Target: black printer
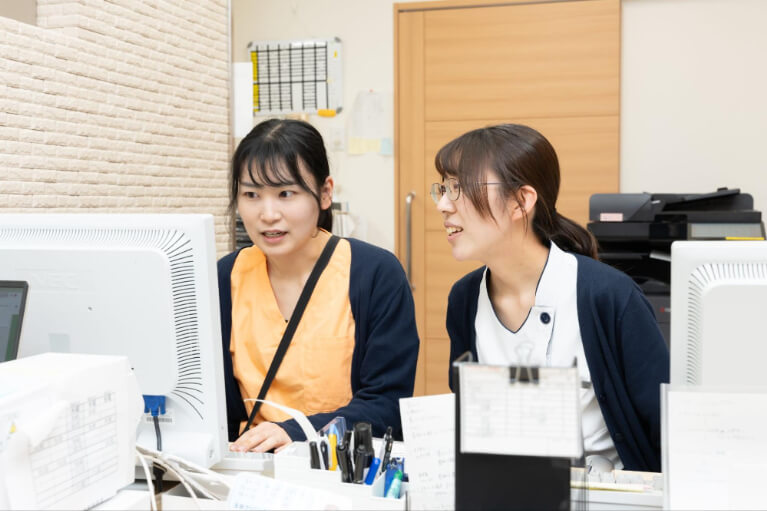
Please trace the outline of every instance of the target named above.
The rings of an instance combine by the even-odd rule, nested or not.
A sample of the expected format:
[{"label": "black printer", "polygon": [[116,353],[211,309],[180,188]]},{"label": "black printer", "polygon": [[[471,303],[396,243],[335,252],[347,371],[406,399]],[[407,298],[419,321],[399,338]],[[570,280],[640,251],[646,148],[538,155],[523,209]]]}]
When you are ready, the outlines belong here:
[{"label": "black printer", "polygon": [[595,236],[599,244],[599,256],[602,261],[623,271],[634,279],[652,304],[667,343],[669,339],[670,307],[670,246],[673,241],[682,240],[764,239],[765,231],[760,212],[753,209],[753,197],[737,189],[719,188],[714,193],[694,194],[659,194],[641,193],[595,194],[590,197],[588,230]]}]

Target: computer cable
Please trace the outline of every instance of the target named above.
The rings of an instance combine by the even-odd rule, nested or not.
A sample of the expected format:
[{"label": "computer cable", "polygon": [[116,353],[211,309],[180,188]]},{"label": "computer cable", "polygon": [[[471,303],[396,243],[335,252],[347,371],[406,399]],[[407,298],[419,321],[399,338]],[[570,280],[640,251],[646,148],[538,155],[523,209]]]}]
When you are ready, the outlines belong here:
[{"label": "computer cable", "polygon": [[188,493],[192,498],[198,510],[201,508],[196,493],[187,477],[179,471],[178,471],[171,465],[166,463],[161,459],[157,458],[153,458],[153,463],[160,465],[168,472],[173,476],[175,476],[184,487]]},{"label": "computer cable", "polygon": [[[231,486],[229,482],[231,478],[214,472],[172,455],[166,455],[160,452],[140,446],[136,446],[138,450],[151,461],[172,470],[174,474],[180,481],[188,483],[195,490],[205,497],[214,500],[224,500],[225,496]],[[203,481],[214,487],[221,487],[221,492],[224,497],[216,495],[199,483],[198,480]],[[193,494],[187,486],[184,487]]]},{"label": "computer cable", "polygon": [[[163,493],[163,481],[164,471],[162,467],[157,464],[153,464],[153,472],[155,479],[155,486],[157,493]],[[162,452],[162,442],[158,415],[153,414],[152,416],[154,424],[155,434],[156,434],[157,448],[158,452]]]},{"label": "computer cable", "polygon": [[[157,443],[157,451],[162,452],[162,442],[159,421],[159,415],[166,413],[166,398],[162,395],[145,395],[142,396],[144,401],[144,413],[151,414],[153,420]],[[159,466],[155,464],[153,467],[153,472],[155,480],[155,489],[157,493],[163,493],[163,480],[164,470]]]},{"label": "computer cable", "polygon": [[143,468],[147,483],[150,499],[150,511],[156,511],[156,505],[154,488],[151,477],[147,462],[137,446],[136,451],[136,455],[140,462]]},{"label": "computer cable", "polygon": [[163,454],[162,457],[170,463],[174,463],[177,467],[190,477],[204,481],[213,485],[220,485],[224,487],[225,493],[229,490],[233,477],[215,472],[207,468],[202,467],[177,456],[170,454]]}]

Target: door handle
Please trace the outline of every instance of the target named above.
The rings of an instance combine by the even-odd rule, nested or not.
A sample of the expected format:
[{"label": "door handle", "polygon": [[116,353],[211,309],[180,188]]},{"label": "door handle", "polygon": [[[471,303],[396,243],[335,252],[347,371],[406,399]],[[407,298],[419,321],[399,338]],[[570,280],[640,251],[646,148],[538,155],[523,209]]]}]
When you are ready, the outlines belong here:
[{"label": "door handle", "polygon": [[414,291],[415,287],[412,281],[412,203],[416,195],[415,191],[411,191],[405,198],[406,211],[406,277],[412,291]]}]

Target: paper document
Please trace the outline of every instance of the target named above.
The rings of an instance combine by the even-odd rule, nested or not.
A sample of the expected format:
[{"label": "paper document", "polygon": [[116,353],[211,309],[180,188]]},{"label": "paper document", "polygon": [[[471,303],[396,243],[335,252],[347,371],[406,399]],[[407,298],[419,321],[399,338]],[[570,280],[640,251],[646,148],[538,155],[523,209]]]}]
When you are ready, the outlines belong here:
[{"label": "paper document", "polygon": [[504,366],[493,366],[473,364],[461,364],[460,369],[461,429],[461,452],[497,454],[561,457],[579,457],[582,453],[579,395],[579,380],[576,368],[538,368],[538,382],[510,382],[510,373],[515,369]]},{"label": "paper document", "polygon": [[252,62],[234,62],[232,65],[232,101],[233,123],[233,138],[243,138],[250,132],[253,127],[253,69]]},{"label": "paper document", "polygon": [[767,471],[767,388],[760,391],[708,390],[704,387],[680,388],[664,385],[663,421],[665,429],[663,434],[664,472],[666,476],[666,509],[765,509],[765,500],[763,489],[764,475]]},{"label": "paper document", "polygon": [[447,394],[399,399],[409,479],[410,510],[446,510],[455,508],[455,403],[454,394]]},{"label": "paper document", "polygon": [[237,510],[315,510],[352,509],[351,499],[329,492],[250,473],[239,473],[234,480],[227,501],[227,508]]},{"label": "paper document", "polygon": [[0,381],[28,382],[36,390],[24,399],[41,406],[30,408],[7,396],[0,401],[12,414],[12,433],[4,441],[4,448],[0,454],[0,485],[5,484],[9,508],[64,509],[89,508],[112,496],[121,488],[133,481],[135,433],[143,407],[136,379],[126,357],[47,353],[4,363],[0,369]]},{"label": "paper document", "polygon": [[393,154],[393,144],[392,140],[393,126],[393,97],[391,93],[385,93],[370,90],[359,92],[354,101],[349,122],[348,154],[377,153],[388,156]]}]

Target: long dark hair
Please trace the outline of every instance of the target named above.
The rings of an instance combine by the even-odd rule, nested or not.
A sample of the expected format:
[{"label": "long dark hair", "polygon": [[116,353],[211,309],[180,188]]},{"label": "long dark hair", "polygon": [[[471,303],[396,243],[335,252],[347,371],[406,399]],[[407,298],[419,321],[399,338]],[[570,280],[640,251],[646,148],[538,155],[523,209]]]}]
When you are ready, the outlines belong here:
[{"label": "long dark hair", "polygon": [[515,124],[503,124],[473,130],[458,137],[441,148],[435,159],[435,165],[442,178],[454,177],[458,180],[461,190],[483,217],[490,216],[495,220],[489,205],[487,187],[483,185],[485,170],[492,169],[499,176],[502,197],[519,198],[519,189],[527,184],[536,190],[537,196],[532,225],[535,235],[545,244],[552,240],[564,250],[597,258],[597,243],[592,234],[578,224],[558,213],[555,207],[560,185],[560,168],[555,150],[546,138],[537,131],[527,126]]},{"label": "long dark hair", "polygon": [[[313,195],[319,207],[321,200],[318,192],[329,175],[329,165],[326,151],[321,134],[309,123],[296,120],[271,119],[258,123],[239,144],[234,153],[230,170],[230,212],[235,210],[239,189],[239,183],[242,172],[245,167],[252,181],[271,186],[282,186],[296,184]],[[330,207],[324,210],[320,208],[317,226],[328,231],[332,231],[332,212]],[[300,171],[300,163],[313,175],[315,182],[313,186],[306,182]]]}]

